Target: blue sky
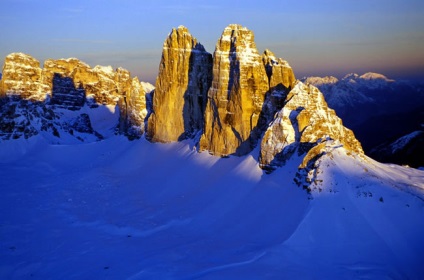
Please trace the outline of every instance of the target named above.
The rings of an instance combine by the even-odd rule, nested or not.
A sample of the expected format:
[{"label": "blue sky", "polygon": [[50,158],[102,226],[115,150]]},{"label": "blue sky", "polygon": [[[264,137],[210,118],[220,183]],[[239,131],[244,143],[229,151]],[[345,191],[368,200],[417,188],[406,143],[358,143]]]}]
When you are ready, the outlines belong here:
[{"label": "blue sky", "polygon": [[394,78],[404,78],[408,77],[424,79],[424,0],[355,0],[319,0],[315,1],[293,0],[270,1],[222,0],[210,1],[176,0],[164,1],[152,0],[139,1],[131,0],[70,0],[55,1],[49,0],[0,0],[0,64],[10,52],[22,52],[32,55],[42,63],[47,58],[60,58],[77,57],[92,66],[99,64],[125,67],[142,80],[154,82],[158,69],[163,42],[173,27],[183,25],[212,53],[223,30],[229,23],[239,23],[253,31],[259,52],[267,48],[290,63],[299,78],[306,75],[334,75],[340,77],[351,72],[363,73],[369,71],[379,72]]}]

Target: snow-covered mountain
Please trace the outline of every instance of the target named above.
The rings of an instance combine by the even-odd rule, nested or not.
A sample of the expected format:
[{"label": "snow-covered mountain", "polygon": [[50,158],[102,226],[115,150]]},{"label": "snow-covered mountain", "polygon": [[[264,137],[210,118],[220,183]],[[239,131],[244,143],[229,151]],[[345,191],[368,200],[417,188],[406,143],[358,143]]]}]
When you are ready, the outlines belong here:
[{"label": "snow-covered mountain", "polygon": [[[323,92],[330,107],[334,108],[343,118],[354,125],[364,121],[371,115],[377,115],[392,111],[396,113],[407,111],[414,106],[419,106],[422,102],[417,104],[416,101],[419,101],[423,95],[423,86],[413,82],[392,80],[381,74],[369,72],[362,75],[352,73],[347,75],[340,80],[335,77],[330,76],[324,77],[309,77],[301,79],[303,82],[314,85]],[[352,117],[347,111],[358,106],[367,110],[361,114],[354,114]],[[377,109],[377,111],[367,111],[371,108]]]},{"label": "snow-covered mountain", "polygon": [[400,164],[409,165],[415,167],[424,167],[424,129],[415,131],[390,142],[381,144],[370,151],[370,155],[374,158],[383,162],[392,162]]},{"label": "snow-covered mountain", "polygon": [[[381,74],[369,72],[362,75],[352,73],[347,75],[340,80],[335,77],[330,76],[324,77],[309,77],[301,79],[303,82],[317,86],[324,94],[328,103],[332,108],[339,109],[341,114],[345,114],[342,108],[349,108],[359,106],[369,106],[372,102],[379,110],[375,114],[391,110],[395,112],[400,112],[408,110],[407,106],[412,106],[416,100],[419,100],[423,93],[423,88],[421,84],[407,81],[396,81],[388,78]],[[356,118],[347,118],[361,122],[366,117],[356,116]]]},{"label": "snow-covered mountain", "polygon": [[422,114],[424,106],[424,84],[415,82],[391,80],[383,75],[375,73],[367,73],[360,76],[356,74],[349,74],[339,80],[334,77],[313,77],[303,78],[302,81],[317,86],[323,93],[330,107],[334,109],[343,120],[345,125],[355,131],[356,135],[363,145],[364,149],[368,153],[371,149],[384,142],[390,141],[417,130],[421,129],[421,124],[424,123],[424,115]]},{"label": "snow-covered mountain", "polygon": [[[353,131],[347,128],[316,86],[296,80],[290,64],[267,49],[261,56],[255,46],[253,32],[242,26],[233,24],[226,27],[211,57],[184,26],[173,29],[166,39],[155,87],[141,82],[124,69],[99,66],[92,68],[77,59],[46,60],[42,69],[36,59],[21,53],[10,54],[5,61],[0,91],[0,278],[9,279],[123,279],[311,279],[404,278],[419,279],[424,272],[420,263],[424,245],[424,170],[380,163],[366,156]],[[369,81],[375,89],[391,81],[374,74],[361,77],[353,75],[345,79]]]},{"label": "snow-covered mountain", "polygon": [[303,78],[302,81],[309,84],[312,84],[320,89],[325,95],[327,101],[331,107],[337,108],[357,106],[357,105],[377,101],[373,98],[379,97],[374,94],[370,94],[369,90],[385,90],[393,85],[395,81],[387,78],[387,77],[381,74],[369,72],[362,75],[361,76],[355,73],[348,74],[340,80],[333,76],[319,77],[311,77]]}]

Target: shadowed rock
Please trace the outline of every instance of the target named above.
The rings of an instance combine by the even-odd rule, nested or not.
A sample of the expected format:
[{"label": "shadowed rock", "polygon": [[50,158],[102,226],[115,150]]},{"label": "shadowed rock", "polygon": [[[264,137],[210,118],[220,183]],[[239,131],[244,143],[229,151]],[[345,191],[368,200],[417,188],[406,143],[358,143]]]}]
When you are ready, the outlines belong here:
[{"label": "shadowed rock", "polygon": [[85,101],[85,92],[82,86],[76,89],[72,79],[68,77],[63,77],[59,74],[55,74],[53,78],[53,82],[51,104],[56,105],[56,107],[71,110],[79,110],[84,105]]}]

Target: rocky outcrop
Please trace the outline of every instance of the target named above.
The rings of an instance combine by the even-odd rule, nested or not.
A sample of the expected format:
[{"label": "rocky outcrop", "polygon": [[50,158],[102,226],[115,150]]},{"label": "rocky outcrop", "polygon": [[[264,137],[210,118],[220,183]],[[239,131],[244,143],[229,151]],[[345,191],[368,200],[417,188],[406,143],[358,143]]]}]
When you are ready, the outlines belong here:
[{"label": "rocky outcrop", "polygon": [[261,117],[262,109],[268,87],[268,81],[264,65],[255,45],[253,32],[239,25],[228,25],[216,45],[213,64],[213,81],[208,93],[208,101],[205,113],[205,121],[204,132],[200,140],[199,149],[208,151],[213,154],[223,156],[232,154],[243,155],[251,151],[258,139],[260,132],[258,124]]},{"label": "rocky outcrop", "polygon": [[91,106],[96,106],[100,104],[105,105],[116,105],[119,99],[129,91],[131,90],[131,79],[129,71],[119,68],[114,71],[111,66],[96,66],[92,68],[88,65],[75,58],[71,58],[67,59],[62,59],[54,60],[50,59],[45,61],[42,75],[44,84],[50,88],[51,92],[53,91],[51,82],[55,74],[59,74],[63,77],[68,77],[72,80],[76,88],[80,88],[84,89],[86,98],[87,98]]},{"label": "rocky outcrop", "polygon": [[85,113],[80,114],[76,112],[71,111],[70,116],[66,117],[63,112],[59,113],[54,110],[56,107],[50,106],[44,102],[27,100],[12,95],[4,97],[0,99],[0,140],[18,139],[22,138],[27,139],[38,134],[42,134],[49,141],[55,143],[76,143],[88,141],[97,141],[103,139],[103,136],[93,129],[89,115]]},{"label": "rocky outcrop", "polygon": [[97,66],[93,68],[75,58],[53,60],[49,59],[44,62],[44,67],[40,68],[39,61],[26,54],[14,53],[7,56],[3,68],[3,78],[0,83],[0,96],[16,96],[24,100],[35,102],[43,102],[48,106],[75,111],[79,110],[86,104],[93,109],[100,105],[113,106],[118,106],[121,114],[120,118],[123,129],[121,133],[140,136],[144,131],[147,113],[146,106],[146,89],[137,78],[132,78],[128,70],[121,68],[113,70],[111,66]]},{"label": "rocky outcrop", "polygon": [[333,153],[340,153],[349,155],[354,162],[355,155],[345,149],[344,145],[338,140],[334,140],[329,137],[322,139],[315,145],[305,154],[300,153],[303,157],[301,164],[299,165],[296,173],[293,179],[296,184],[301,187],[309,193],[316,192],[320,192],[326,189],[330,192],[336,191],[331,186],[327,186],[322,175],[328,166],[328,160],[332,161],[333,157]]},{"label": "rocky outcrop", "polygon": [[167,142],[176,141],[193,136],[203,129],[203,119],[206,102],[207,92],[210,86],[212,75],[212,57],[197,40],[191,35],[186,27],[181,26],[176,29],[173,29],[163,44],[163,49],[155,91],[153,97],[153,111],[149,118],[147,137],[154,142]]},{"label": "rocky outcrop", "polygon": [[281,58],[277,58],[274,53],[267,49],[264,52],[262,56],[262,60],[265,67],[269,83],[269,87],[271,91],[276,90],[291,89],[294,85],[296,81],[295,76],[293,70],[290,66],[289,63]]},{"label": "rocky outcrop", "polygon": [[85,103],[86,98],[85,97],[85,92],[82,86],[76,89],[72,79],[68,77],[63,77],[59,74],[54,74],[52,81],[52,96],[50,102],[60,108],[72,110],[80,110]]},{"label": "rocky outcrop", "polygon": [[[390,79],[383,75],[369,72],[362,75],[354,74],[349,74],[339,80],[334,77],[312,77],[304,78],[304,83],[309,83],[317,87],[324,95],[328,105],[336,111],[338,116],[343,119],[345,125],[355,131],[355,135],[361,143],[366,154],[372,157],[377,154],[371,155],[371,150],[383,143],[387,143],[420,128],[420,124],[424,121],[424,83],[417,81],[395,80]],[[360,113],[357,112],[360,107]],[[373,158],[379,160],[379,158]]]},{"label": "rocky outcrop", "polygon": [[271,171],[280,166],[296,152],[300,155],[306,154],[300,168],[308,167],[308,161],[314,158],[322,152],[321,146],[325,146],[323,143],[330,140],[337,140],[347,150],[362,155],[363,151],[361,145],[354,135],[352,131],[343,126],[342,120],[338,118],[334,111],[328,107],[321,92],[316,87],[298,82],[290,92],[286,98],[284,106],[278,113],[274,121],[270,124],[263,137],[261,145],[260,158],[260,166],[267,171]]},{"label": "rocky outcrop", "polygon": [[120,99],[118,104],[121,111],[120,114],[120,124],[119,126],[120,132],[125,134],[131,138],[137,138],[141,136],[145,131],[148,114],[148,110],[147,101],[148,95],[150,95],[154,88],[151,84],[143,82],[139,82],[138,78],[136,77],[132,79],[132,83],[129,91]]},{"label": "rocky outcrop", "polygon": [[[55,116],[54,112],[42,103],[38,104],[27,100],[23,100],[16,96],[12,96],[8,97],[2,97],[0,100],[0,139],[6,140],[13,139],[18,139],[22,137],[26,139],[38,134],[40,129],[47,130],[51,128],[49,124],[54,120]],[[39,126],[35,126],[31,124],[31,120],[37,119]]]},{"label": "rocky outcrop", "polygon": [[31,56],[21,53],[13,53],[6,56],[2,70],[2,79],[0,85],[0,96],[12,95],[16,95],[20,96],[24,99],[38,101],[44,101],[49,88],[42,81],[42,71],[40,67],[40,62]]},{"label": "rocky outcrop", "polygon": [[[89,115],[85,113],[78,115],[75,119],[71,120],[71,121],[69,125],[70,131],[74,130],[75,131],[81,133],[93,134],[94,135],[99,139],[103,139],[103,136],[98,133],[93,129]],[[75,133],[74,132],[70,132],[73,133]]]},{"label": "rocky outcrop", "polygon": [[295,84],[296,80],[293,71],[288,62],[280,58],[276,58],[274,54],[269,50],[265,50],[262,56],[262,60],[265,67],[268,80],[269,90],[266,94],[266,96],[262,111],[263,121],[265,124],[269,124],[273,120],[274,116],[283,106],[287,95],[292,88]]}]

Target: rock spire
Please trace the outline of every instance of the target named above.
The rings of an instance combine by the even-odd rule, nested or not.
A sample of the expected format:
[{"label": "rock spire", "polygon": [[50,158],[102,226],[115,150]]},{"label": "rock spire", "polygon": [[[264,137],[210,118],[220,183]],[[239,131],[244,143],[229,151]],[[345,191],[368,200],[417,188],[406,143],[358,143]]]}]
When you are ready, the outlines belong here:
[{"label": "rock spire", "polygon": [[264,65],[255,45],[253,32],[240,25],[232,24],[225,28],[216,46],[213,63],[213,78],[212,85],[208,92],[208,101],[205,114],[205,120],[204,133],[201,138],[199,146],[200,150],[207,150],[213,154],[223,156],[232,154],[241,155],[250,152],[257,141],[259,135],[257,127],[261,114],[266,92],[268,91],[268,81]]},{"label": "rock spire", "polygon": [[212,72],[212,57],[210,53],[206,52],[203,46],[191,35],[186,27],[181,26],[176,29],[174,28],[165,41],[163,45],[163,49],[155,91],[153,97],[153,111],[148,120],[148,130],[147,137],[154,142],[170,142],[180,140],[194,136],[202,130],[203,126],[207,92],[211,84]]}]

